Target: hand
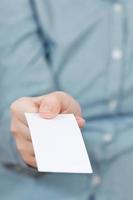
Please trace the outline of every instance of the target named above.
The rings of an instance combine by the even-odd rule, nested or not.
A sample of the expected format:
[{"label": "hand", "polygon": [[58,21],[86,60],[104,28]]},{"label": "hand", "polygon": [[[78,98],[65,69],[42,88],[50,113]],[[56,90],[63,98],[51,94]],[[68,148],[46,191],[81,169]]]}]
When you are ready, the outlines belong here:
[{"label": "hand", "polygon": [[11,131],[13,134],[16,142],[17,148],[22,158],[28,166],[29,165],[33,167],[36,167],[36,163],[35,156],[33,148],[30,134],[29,130],[24,113],[27,112],[39,112],[41,117],[50,119],[56,117],[57,114],[62,113],[73,113],[75,116],[78,124],[81,129],[84,126],[85,120],[82,118],[81,111],[79,104],[69,95],[63,92],[54,92],[47,95],[38,97],[24,97],[19,99],[12,103],[11,108]]}]

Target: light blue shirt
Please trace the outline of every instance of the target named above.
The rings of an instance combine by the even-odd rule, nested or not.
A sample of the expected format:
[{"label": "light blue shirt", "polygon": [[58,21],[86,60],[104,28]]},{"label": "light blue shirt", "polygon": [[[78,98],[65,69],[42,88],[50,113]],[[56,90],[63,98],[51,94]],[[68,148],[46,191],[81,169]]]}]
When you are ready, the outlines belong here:
[{"label": "light blue shirt", "polygon": [[[127,0],[35,0],[1,0],[0,3],[0,162],[1,160],[0,174],[2,182],[0,180],[0,192],[2,200],[32,199],[61,200],[133,200],[133,192],[132,188],[133,182],[133,0]],[[36,96],[45,94],[57,90],[62,90],[72,95],[81,105],[84,116],[86,120],[86,127],[82,130],[85,143],[90,156],[94,172],[92,175],[72,174],[39,174],[35,171],[25,166],[16,149],[10,130],[10,120],[9,107],[11,103],[18,98],[24,96]],[[2,167],[4,163],[7,167]],[[7,182],[9,187],[7,192]],[[9,165],[10,170],[6,169]]]}]

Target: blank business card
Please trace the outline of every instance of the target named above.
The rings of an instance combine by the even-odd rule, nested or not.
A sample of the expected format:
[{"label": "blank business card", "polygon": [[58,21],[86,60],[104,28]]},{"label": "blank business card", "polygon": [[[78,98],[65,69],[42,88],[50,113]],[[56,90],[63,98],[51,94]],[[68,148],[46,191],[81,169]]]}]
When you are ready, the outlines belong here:
[{"label": "blank business card", "polygon": [[75,118],[73,114],[59,114],[56,118],[52,119],[44,119],[40,117],[38,113],[25,113],[25,114],[28,124],[30,131],[34,149],[37,165],[38,171],[43,172],[49,172],[72,173],[92,173],[92,170],[88,155],[86,149],[82,136],[82,135]]}]

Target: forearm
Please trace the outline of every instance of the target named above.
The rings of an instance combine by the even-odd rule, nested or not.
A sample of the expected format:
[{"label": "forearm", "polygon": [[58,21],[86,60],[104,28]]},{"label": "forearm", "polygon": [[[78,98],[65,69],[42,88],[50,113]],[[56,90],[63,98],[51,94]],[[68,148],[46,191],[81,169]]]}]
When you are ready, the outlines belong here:
[{"label": "forearm", "polygon": [[45,48],[43,44],[46,43],[39,37],[38,30],[39,26],[35,20],[33,11],[30,5],[30,1],[26,0],[14,1],[10,2],[6,0],[2,0],[0,4],[0,10],[3,12],[0,12],[0,60],[0,162],[6,162],[21,163],[21,159],[16,149],[16,146],[10,130],[10,104],[17,99],[24,96],[36,96],[43,95],[54,90],[56,86],[55,86],[51,71],[51,68],[47,62],[45,55]]}]

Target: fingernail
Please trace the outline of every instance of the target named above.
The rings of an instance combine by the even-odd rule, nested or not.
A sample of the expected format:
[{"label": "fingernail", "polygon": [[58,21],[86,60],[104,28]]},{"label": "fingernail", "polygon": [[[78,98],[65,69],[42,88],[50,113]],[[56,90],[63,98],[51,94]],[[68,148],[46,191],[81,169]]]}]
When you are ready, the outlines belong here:
[{"label": "fingernail", "polygon": [[84,118],[80,117],[76,117],[77,120],[83,122],[81,123],[86,123],[86,120]]},{"label": "fingernail", "polygon": [[40,116],[44,118],[48,118],[48,119],[52,117],[53,115],[53,108],[51,106],[47,105],[45,105],[41,111],[40,114]]},{"label": "fingernail", "polygon": [[46,113],[51,113],[53,109],[51,109],[53,108],[47,105],[45,105],[43,109],[43,112]]}]

